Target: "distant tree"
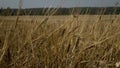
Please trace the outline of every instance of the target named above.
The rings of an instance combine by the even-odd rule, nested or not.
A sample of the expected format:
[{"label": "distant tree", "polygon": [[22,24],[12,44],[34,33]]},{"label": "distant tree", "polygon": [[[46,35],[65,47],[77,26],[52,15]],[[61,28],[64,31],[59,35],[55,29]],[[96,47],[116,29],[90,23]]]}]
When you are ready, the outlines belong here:
[{"label": "distant tree", "polygon": [[2,15],[3,8],[0,8],[0,15]]},{"label": "distant tree", "polygon": [[7,15],[11,15],[12,13],[12,9],[9,7],[8,6],[6,12],[7,10]]},{"label": "distant tree", "polygon": [[12,14],[12,9],[10,7],[6,7],[8,8],[2,10],[1,14],[5,16],[8,16]]},{"label": "distant tree", "polygon": [[24,9],[23,12],[22,16],[23,15],[31,15],[32,14],[32,10],[30,9]]}]

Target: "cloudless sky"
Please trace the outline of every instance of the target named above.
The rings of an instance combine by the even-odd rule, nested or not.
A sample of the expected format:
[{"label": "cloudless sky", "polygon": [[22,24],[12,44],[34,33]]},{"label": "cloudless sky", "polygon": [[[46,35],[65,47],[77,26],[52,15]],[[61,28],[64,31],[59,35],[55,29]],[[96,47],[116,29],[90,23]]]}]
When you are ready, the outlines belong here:
[{"label": "cloudless sky", "polygon": [[[47,7],[110,7],[115,6],[116,3],[119,2],[118,6],[120,7],[120,0],[23,0],[23,4],[22,8],[32,8]],[[0,0],[0,8],[3,7],[4,8],[9,7],[14,8],[18,8],[18,1],[20,0]]]}]

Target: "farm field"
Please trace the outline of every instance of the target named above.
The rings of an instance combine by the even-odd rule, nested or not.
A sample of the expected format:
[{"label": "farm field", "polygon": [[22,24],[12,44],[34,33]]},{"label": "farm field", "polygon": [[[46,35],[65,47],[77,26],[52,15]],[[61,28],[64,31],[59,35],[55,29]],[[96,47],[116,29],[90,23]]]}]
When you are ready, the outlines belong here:
[{"label": "farm field", "polygon": [[[26,21],[26,20],[30,21],[31,20],[35,20],[40,21],[40,20],[45,18],[48,17],[49,17],[49,20],[54,20],[52,21],[59,20],[68,20],[66,19],[71,18],[74,16],[70,15],[61,15],[57,16],[20,16],[20,20]],[[90,20],[94,20],[95,22],[95,18],[99,18],[97,17],[101,16],[102,20],[111,20],[116,18],[116,16],[119,18],[120,18],[120,15],[77,15],[77,18],[78,16],[79,20],[83,20],[84,22],[84,19]],[[18,16],[0,16],[0,19],[5,20],[16,20],[16,17]]]},{"label": "farm field", "polygon": [[70,15],[66,16],[20,16],[18,20],[16,16],[0,16],[0,64],[1,68],[9,68],[7,67],[14,68],[20,68],[18,67],[27,68],[115,68],[120,67],[120,15],[79,15],[77,16]]}]

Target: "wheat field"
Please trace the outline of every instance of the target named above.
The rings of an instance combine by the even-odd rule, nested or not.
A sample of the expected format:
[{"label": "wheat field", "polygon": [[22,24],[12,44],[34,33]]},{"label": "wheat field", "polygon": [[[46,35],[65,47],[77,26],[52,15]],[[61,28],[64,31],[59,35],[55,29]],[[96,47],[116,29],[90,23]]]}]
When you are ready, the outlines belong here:
[{"label": "wheat field", "polygon": [[20,16],[18,20],[17,21],[17,16],[0,16],[0,68],[115,68],[120,67],[120,15],[79,15],[75,17],[72,15],[68,15],[66,16]]}]

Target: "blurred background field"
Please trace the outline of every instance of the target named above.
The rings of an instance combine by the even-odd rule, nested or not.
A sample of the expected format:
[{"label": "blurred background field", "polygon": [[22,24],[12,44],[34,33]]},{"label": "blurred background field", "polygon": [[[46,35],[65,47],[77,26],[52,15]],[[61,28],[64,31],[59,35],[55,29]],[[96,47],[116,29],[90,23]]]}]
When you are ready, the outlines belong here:
[{"label": "blurred background field", "polygon": [[20,16],[17,22],[17,16],[0,16],[0,67],[3,68],[31,68],[116,68],[116,63],[120,62],[120,34],[120,15],[69,15],[65,16]]}]

